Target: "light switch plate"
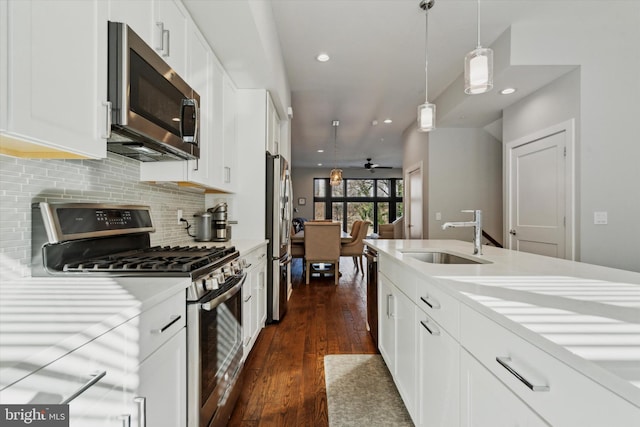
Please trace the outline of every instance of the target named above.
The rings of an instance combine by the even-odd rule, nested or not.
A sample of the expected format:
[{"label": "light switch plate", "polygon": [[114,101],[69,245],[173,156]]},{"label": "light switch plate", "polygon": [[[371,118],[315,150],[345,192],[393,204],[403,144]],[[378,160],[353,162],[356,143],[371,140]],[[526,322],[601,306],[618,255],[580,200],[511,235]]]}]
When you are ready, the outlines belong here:
[{"label": "light switch plate", "polygon": [[594,224],[597,225],[604,225],[608,224],[608,212],[604,211],[602,212],[594,212]]},{"label": "light switch plate", "polygon": [[438,220],[442,220],[442,217],[441,212],[436,212],[435,215],[435,219]]}]

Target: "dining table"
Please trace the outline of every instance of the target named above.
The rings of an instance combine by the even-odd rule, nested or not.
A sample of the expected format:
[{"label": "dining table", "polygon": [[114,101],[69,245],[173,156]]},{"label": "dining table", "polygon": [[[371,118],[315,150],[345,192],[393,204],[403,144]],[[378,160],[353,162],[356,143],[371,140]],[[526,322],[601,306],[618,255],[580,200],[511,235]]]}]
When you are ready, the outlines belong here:
[{"label": "dining table", "polygon": [[[304,230],[300,230],[291,236],[291,243],[304,243]],[[352,241],[352,237],[349,233],[342,230],[341,231],[341,244],[348,243]]]}]

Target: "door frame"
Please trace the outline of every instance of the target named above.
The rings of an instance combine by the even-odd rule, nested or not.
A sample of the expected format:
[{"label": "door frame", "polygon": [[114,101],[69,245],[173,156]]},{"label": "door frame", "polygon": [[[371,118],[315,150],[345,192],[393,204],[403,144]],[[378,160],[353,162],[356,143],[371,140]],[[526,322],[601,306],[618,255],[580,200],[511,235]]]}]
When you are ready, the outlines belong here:
[{"label": "door frame", "polygon": [[425,207],[424,198],[425,190],[423,170],[423,161],[419,161],[419,162],[409,167],[404,170],[404,190],[405,194],[403,195],[405,220],[404,223],[404,238],[409,240],[411,235],[410,230],[410,226],[414,221],[411,217],[411,199],[410,195],[411,191],[410,174],[417,172],[420,174],[422,190],[422,195],[421,218],[417,219],[421,222],[421,232],[420,239],[423,239],[425,235],[424,212]]},{"label": "door frame", "polygon": [[509,234],[513,218],[513,213],[511,207],[512,196],[511,179],[513,168],[511,157],[512,150],[529,143],[560,133],[565,132],[566,136],[565,142],[565,248],[564,259],[575,260],[576,254],[576,223],[575,158],[575,118],[568,120],[532,133],[504,144],[503,155],[503,214],[505,219],[503,230],[503,239],[506,248],[511,249]]}]

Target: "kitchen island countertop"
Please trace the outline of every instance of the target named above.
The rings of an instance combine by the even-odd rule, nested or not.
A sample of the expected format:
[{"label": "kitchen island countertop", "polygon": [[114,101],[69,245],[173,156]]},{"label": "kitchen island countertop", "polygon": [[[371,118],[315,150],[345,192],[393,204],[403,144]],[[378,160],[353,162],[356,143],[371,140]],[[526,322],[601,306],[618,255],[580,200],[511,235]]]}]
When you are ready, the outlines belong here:
[{"label": "kitchen island countertop", "polygon": [[[640,408],[640,273],[491,247],[483,245],[483,255],[473,255],[473,244],[466,242],[451,240],[401,240],[369,239],[365,243],[404,267],[408,267],[463,303],[481,313],[631,402]],[[473,264],[434,264],[416,260],[409,252],[441,251],[477,260],[483,263]]]}]

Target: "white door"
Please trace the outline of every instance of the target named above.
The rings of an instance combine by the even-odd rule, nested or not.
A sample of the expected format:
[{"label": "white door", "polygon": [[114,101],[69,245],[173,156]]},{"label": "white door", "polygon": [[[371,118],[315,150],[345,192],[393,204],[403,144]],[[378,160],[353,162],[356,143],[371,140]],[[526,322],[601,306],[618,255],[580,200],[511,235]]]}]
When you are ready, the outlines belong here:
[{"label": "white door", "polygon": [[520,251],[561,258],[571,258],[572,250],[571,233],[567,233],[567,219],[572,225],[572,208],[568,200],[572,200],[570,172],[572,168],[567,166],[567,142],[571,134],[566,128],[552,129],[508,145],[508,196],[507,200],[509,212],[507,226],[507,236],[508,247]]},{"label": "white door", "polygon": [[422,180],[422,165],[410,169],[405,177],[406,187],[406,197],[405,208],[406,214],[405,229],[405,236],[409,239],[422,239],[423,236],[422,231],[422,207],[423,203]]}]

